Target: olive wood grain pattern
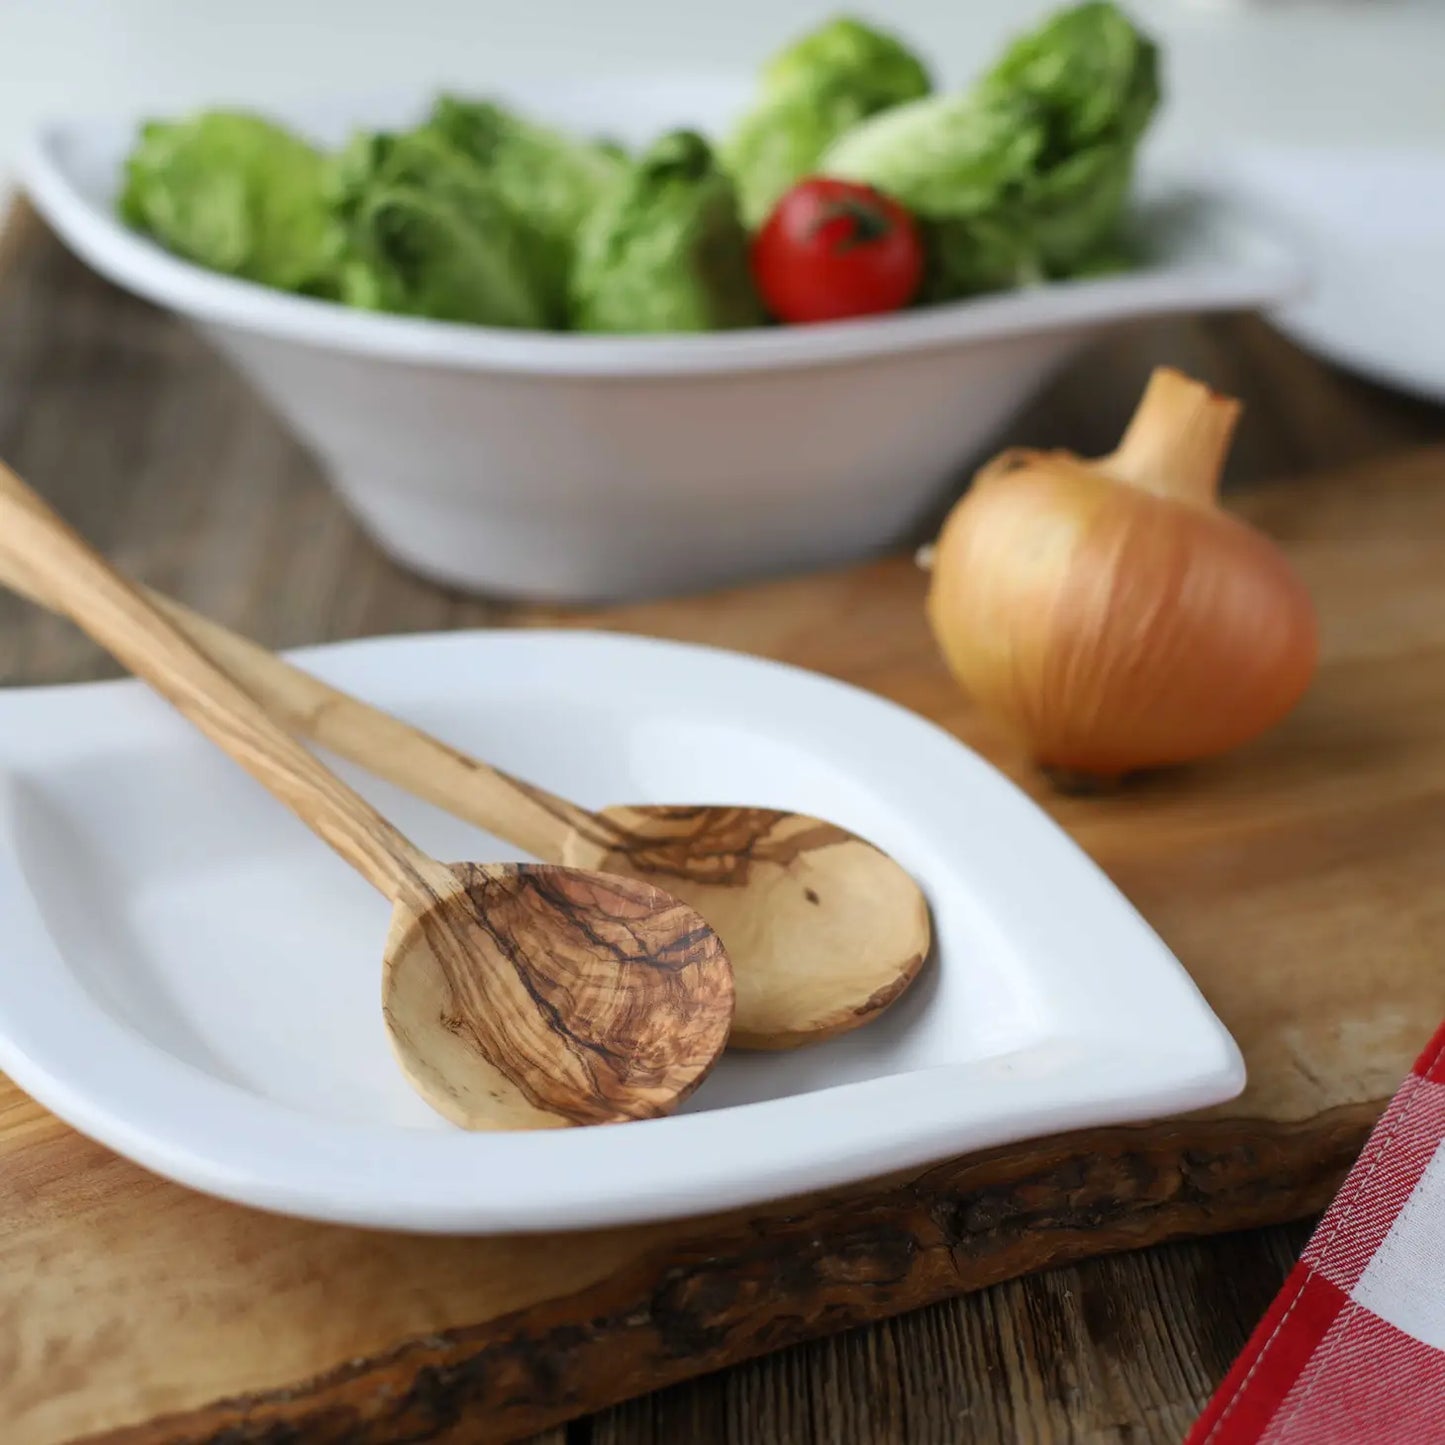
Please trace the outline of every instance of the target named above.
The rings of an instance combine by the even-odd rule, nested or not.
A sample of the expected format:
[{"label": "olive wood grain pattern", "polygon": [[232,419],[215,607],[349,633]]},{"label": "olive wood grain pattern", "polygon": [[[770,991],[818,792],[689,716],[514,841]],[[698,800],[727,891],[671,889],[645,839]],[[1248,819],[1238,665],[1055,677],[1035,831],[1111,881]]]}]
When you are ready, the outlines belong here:
[{"label": "olive wood grain pattern", "polygon": [[931,922],[927,904],[912,876],[880,850],[838,826],[804,815],[758,807],[619,805],[602,810],[591,825],[573,832],[562,855],[567,863],[654,881],[687,901],[716,928],[734,962],[738,1005],[731,1043],[744,1049],[782,1049],[822,1041],[867,1024],[895,1002],[916,979],[931,950]]},{"label": "olive wood grain pattern", "polygon": [[[0,1079],[0,1438],[8,1445],[59,1445],[85,1436],[153,1445],[319,1445],[486,1441],[686,1379],[568,1428],[568,1445],[959,1445],[1175,1445],[1270,1300],[1309,1226],[1246,1227],[1305,1216],[1322,1206],[1445,1005],[1445,728],[1445,450],[1382,462],[1385,450],[1445,436],[1441,412],[1357,383],[1303,356],[1257,320],[1242,317],[1136,326],[1097,348],[1043,393],[1003,442],[1107,452],[1154,363],[1173,362],[1248,403],[1230,471],[1235,485],[1332,468],[1332,475],[1252,492],[1235,503],[1288,546],[1320,602],[1325,652],[1318,684],[1287,728],[1229,760],[1141,782],[1111,798],[1060,799],[1043,790],[943,673],[922,619],[923,580],[905,560],[585,618],[588,624],[744,649],[822,670],[931,716],[1008,768],[1095,856],[1183,959],[1244,1050],[1251,1080],[1243,1098],[1205,1116],[1037,1142],[807,1201],[656,1229],[512,1240],[427,1239],[310,1225],[238,1209],[169,1185],[73,1133]],[[274,647],[370,633],[579,619],[454,596],[387,564],[328,493],[313,463],[184,326],[92,278],[25,211],[10,281],[0,281],[0,451],[55,488],[57,502],[131,572]],[[115,672],[75,630],[0,595],[0,682],[56,684]]]},{"label": "olive wood grain pattern", "polygon": [[[788,1048],[837,1036],[876,1018],[912,984],[931,950],[931,925],[926,901],[913,879],[884,853],[840,827],[806,816],[762,808],[634,805],[593,812],[516,778],[333,686],[154,591],[149,599],[192,642],[286,727],[406,790],[546,860],[633,878],[664,889],[691,905],[720,935],[735,972],[736,1009],[731,1042],[741,1048]],[[0,558],[0,579],[46,605],[56,604],[40,577]]]},{"label": "olive wood grain pattern", "polygon": [[586,870],[495,864],[446,865],[430,858],[276,724],[267,712],[0,463],[0,573],[31,583],[285,804],[394,905],[382,963],[382,1008],[397,1061],[416,1090],[446,1118],[468,1129],[521,1129],[651,1118],[671,1112],[705,1077],[725,1045],[734,1012],[731,969],[716,935],[692,909],[651,885]]}]

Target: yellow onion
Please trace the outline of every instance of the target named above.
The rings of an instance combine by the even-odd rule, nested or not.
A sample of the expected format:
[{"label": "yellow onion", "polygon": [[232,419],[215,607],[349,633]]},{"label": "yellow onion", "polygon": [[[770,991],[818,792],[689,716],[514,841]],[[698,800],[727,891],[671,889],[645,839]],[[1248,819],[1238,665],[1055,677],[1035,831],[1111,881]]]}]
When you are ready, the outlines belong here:
[{"label": "yellow onion", "polygon": [[1117,451],[1094,462],[1063,452],[1010,450],[986,465],[950,514],[933,550],[927,614],[950,669],[981,708],[1006,722],[1040,766],[1060,777],[1104,779],[1224,753],[1281,721],[1301,697],[1317,667],[1316,613],[1304,586],[1272,540],[1219,508],[1216,488],[1241,406],[1176,371],[1155,371]]}]

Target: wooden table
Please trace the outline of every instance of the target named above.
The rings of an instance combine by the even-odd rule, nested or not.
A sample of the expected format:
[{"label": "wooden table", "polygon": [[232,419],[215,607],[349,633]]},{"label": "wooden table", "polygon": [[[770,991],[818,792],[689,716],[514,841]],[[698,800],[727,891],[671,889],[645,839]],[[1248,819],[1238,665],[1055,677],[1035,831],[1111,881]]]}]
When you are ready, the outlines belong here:
[{"label": "wooden table", "polygon": [[[538,614],[454,595],[397,571],[360,536],[309,460],[227,370],[179,325],[93,279],[23,213],[5,240],[15,284],[0,288],[0,454],[43,482],[59,506],[128,571],[275,646],[368,634],[536,620]],[[1173,1245],[1057,1269],[669,1389],[542,1436],[547,1445],[791,1445],[951,1445],[955,1442],[1178,1441],[1278,1286],[1309,1230],[1303,1224]],[[1011,428],[1011,438],[1102,453],[1112,444],[1150,364],[1168,360],[1246,399],[1250,410],[1230,470],[1233,485],[1366,459],[1417,441],[1445,438],[1445,412],[1355,382],[1305,357],[1256,319],[1141,326],[1084,358]],[[72,628],[0,598],[0,683],[70,682],[115,671]],[[0,1130],[26,1124],[0,1117]]]}]

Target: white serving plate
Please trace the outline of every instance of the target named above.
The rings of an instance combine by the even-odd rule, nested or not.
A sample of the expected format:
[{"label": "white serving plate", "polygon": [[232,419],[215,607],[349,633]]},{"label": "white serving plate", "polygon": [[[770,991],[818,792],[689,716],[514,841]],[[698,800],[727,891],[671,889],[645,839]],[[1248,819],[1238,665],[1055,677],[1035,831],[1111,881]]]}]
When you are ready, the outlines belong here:
[{"label": "white serving plate", "polygon": [[[102,121],[68,121],[41,128],[21,156],[22,179],[42,214],[80,256],[110,280],[190,319],[233,361],[313,451],[370,534],[400,562],[453,585],[536,598],[599,599],[688,591],[747,577],[837,563],[893,545],[915,525],[1046,378],[1103,329],[1144,315],[1266,306],[1296,294],[1302,277],[1290,255],[1224,187],[1162,176],[1142,185],[1135,223],[1149,262],[1126,275],[1037,287],[865,321],[690,336],[612,337],[509,331],[358,312],[222,277],[179,260],[117,222],[112,209],[119,173],[139,117]],[[747,94],[747,85],[714,77],[517,86],[499,98],[578,133],[605,133],[636,145],[679,123],[719,131]],[[417,95],[292,108],[277,116],[329,145],[357,128],[409,125],[424,112],[428,97]]]},{"label": "white serving plate", "polygon": [[1445,154],[1438,150],[1374,147],[1247,146],[1233,157],[1230,168],[1245,200],[1273,219],[1281,234],[1289,236],[1311,271],[1310,293],[1277,311],[1270,318],[1300,345],[1368,378],[1437,402],[1445,402]]},{"label": "white serving plate", "polygon": [[[201,1190],[267,1209],[338,1222],[412,1230],[483,1233],[567,1229],[651,1220],[745,1205],[1045,1133],[1169,1114],[1222,1101],[1244,1086],[1236,1045],[1168,950],[1085,855],[1005,777],[943,731],[882,699],[814,674],[720,651],[598,633],[457,634],[354,642],[299,654],[318,674],[529,778],[595,806],[621,800],[755,803],[820,813],[876,841],[916,874],[933,906],[938,952],[913,990],[875,1026],[795,1054],[729,1055],[678,1117],[604,1128],[473,1135],[448,1126],[411,1092],[390,1053],[379,1010],[379,963],[389,908],[282,809],[135,682],[0,693],[0,1068],[65,1121],[150,1169]],[[490,860],[515,856],[501,844],[411,798],[347,772],[422,845],[443,857]]]}]

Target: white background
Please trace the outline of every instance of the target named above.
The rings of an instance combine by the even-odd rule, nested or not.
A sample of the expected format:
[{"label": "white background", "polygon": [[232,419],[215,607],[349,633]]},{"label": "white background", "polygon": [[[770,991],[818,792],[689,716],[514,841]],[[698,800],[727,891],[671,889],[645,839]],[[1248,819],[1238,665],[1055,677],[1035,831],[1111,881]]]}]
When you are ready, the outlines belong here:
[{"label": "white background", "polygon": [[[497,77],[686,69],[747,70],[788,36],[845,6],[891,24],[926,53],[944,81],[965,81],[1008,35],[1054,5],[1035,0],[677,0],[224,0],[0,0],[0,186],[23,133],[40,117],[78,113],[160,113],[225,100],[256,104],[316,92],[347,94],[439,81],[482,90]],[[1445,0],[1235,0],[1133,0],[1131,9],[1167,43],[1171,104],[1159,130],[1166,147],[1215,147],[1244,136],[1297,140],[1426,142],[1445,147]]]}]

